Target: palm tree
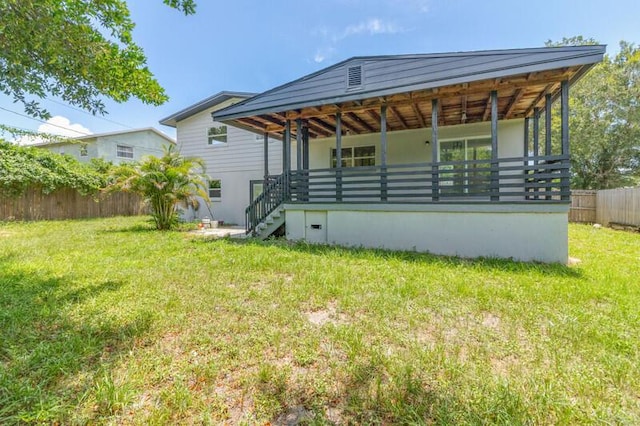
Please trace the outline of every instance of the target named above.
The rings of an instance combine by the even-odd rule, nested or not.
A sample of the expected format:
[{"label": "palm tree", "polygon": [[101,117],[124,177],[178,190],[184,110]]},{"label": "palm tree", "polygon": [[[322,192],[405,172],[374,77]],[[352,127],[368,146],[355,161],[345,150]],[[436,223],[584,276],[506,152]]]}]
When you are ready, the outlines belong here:
[{"label": "palm tree", "polygon": [[178,215],[177,209],[178,205],[198,207],[198,196],[208,202],[209,202],[206,186],[207,177],[203,160],[199,158],[191,158],[183,157],[172,145],[165,149],[162,157],[149,156],[137,163],[123,164],[115,168],[111,174],[111,183],[108,189],[137,193],[150,203],[153,218],[157,229],[162,230],[170,229],[177,223]]}]

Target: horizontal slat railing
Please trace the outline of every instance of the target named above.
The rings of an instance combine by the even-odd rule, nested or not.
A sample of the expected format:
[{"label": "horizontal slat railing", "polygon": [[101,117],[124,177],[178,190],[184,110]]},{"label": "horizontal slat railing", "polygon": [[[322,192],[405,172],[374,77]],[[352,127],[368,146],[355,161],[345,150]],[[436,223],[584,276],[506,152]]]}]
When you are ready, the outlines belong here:
[{"label": "horizontal slat railing", "polygon": [[397,202],[424,203],[461,200],[483,202],[512,202],[516,201],[531,202],[543,201],[564,202],[569,198],[569,161],[567,156],[539,156],[529,157],[500,158],[492,165],[491,159],[480,160],[441,162],[436,164],[426,163],[332,169],[323,169],[292,171],[289,179],[290,191],[289,202],[365,202],[390,203]]},{"label": "horizontal slat railing", "polygon": [[256,226],[260,223],[281,204],[284,202],[287,197],[285,174],[284,175],[270,176],[265,180],[263,187],[263,192],[254,199],[245,211],[245,216],[246,232],[248,233],[255,230]]}]

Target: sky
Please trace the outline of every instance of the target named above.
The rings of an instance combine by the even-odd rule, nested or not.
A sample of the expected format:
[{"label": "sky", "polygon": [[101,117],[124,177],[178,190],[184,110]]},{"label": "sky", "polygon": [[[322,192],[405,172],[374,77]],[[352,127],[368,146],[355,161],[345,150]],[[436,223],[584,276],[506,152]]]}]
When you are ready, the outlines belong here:
[{"label": "sky", "polygon": [[149,67],[168,94],[170,100],[161,106],[148,106],[135,99],[121,104],[106,100],[108,115],[96,117],[54,98],[42,100],[42,104],[54,117],[46,124],[20,116],[25,110],[4,94],[0,94],[0,124],[70,136],[123,130],[130,128],[155,127],[175,138],[175,129],[160,125],[159,120],[214,94],[224,90],[259,93],[354,56],[444,52],[544,46],[545,41],[580,35],[608,45],[607,52],[615,55],[620,39],[640,45],[640,0],[539,0],[535,2],[514,1],[440,0],[197,0],[197,13],[188,17],[162,4],[162,0],[129,0],[128,4],[136,27],[132,36],[146,54]]}]

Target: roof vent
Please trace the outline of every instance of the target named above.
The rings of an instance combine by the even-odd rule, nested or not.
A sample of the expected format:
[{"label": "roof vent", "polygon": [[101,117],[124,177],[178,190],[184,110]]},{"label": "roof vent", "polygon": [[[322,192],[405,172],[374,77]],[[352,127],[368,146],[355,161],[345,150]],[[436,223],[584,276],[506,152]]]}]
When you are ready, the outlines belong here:
[{"label": "roof vent", "polygon": [[357,66],[352,66],[348,68],[347,77],[348,84],[348,88],[359,88],[362,84],[362,64]]}]

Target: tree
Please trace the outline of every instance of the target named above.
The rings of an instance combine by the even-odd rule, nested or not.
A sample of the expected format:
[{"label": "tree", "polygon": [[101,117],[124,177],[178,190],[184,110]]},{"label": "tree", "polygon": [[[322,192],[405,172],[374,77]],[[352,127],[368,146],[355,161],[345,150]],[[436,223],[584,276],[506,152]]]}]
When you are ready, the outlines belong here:
[{"label": "tree", "polygon": [[[93,113],[105,114],[105,108],[100,96],[106,96],[119,102],[135,97],[148,104],[158,105],[167,100],[167,96],[146,65],[146,59],[142,49],[132,41],[133,24],[125,0],[0,0],[0,91],[23,104],[26,112],[31,115],[49,119],[49,114],[32,97],[43,98],[50,96],[58,96],[70,104],[78,106]],[[195,11],[195,0],[163,0],[166,5],[192,15]]]},{"label": "tree", "polygon": [[[579,189],[605,189],[637,184],[640,177],[640,48],[621,40],[620,50],[613,58],[606,54],[602,63],[598,64],[577,83],[572,87],[570,97],[570,135],[572,155],[571,161],[572,187]],[[595,40],[574,37],[558,43],[547,42],[548,45],[564,45],[595,44]],[[559,109],[556,105],[554,109],[554,143],[559,141]]]},{"label": "tree", "polygon": [[198,196],[208,202],[209,200],[205,183],[207,179],[203,160],[196,158],[184,158],[176,151],[175,146],[171,145],[160,158],[152,156],[147,157],[138,163],[124,164],[115,168],[111,175],[111,183],[108,190],[113,191],[118,190],[137,193],[150,203],[153,217],[157,229],[162,230],[170,229],[177,223],[178,215],[177,208],[179,204],[198,207]]}]

